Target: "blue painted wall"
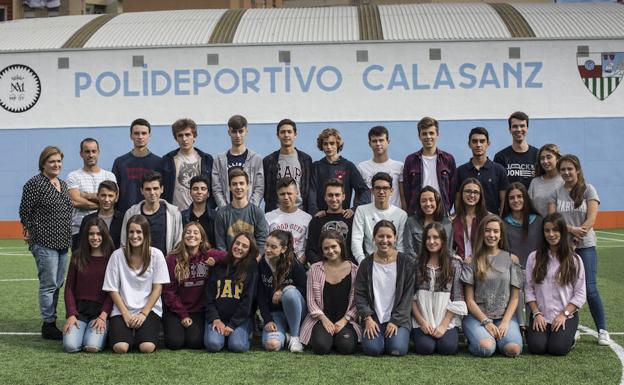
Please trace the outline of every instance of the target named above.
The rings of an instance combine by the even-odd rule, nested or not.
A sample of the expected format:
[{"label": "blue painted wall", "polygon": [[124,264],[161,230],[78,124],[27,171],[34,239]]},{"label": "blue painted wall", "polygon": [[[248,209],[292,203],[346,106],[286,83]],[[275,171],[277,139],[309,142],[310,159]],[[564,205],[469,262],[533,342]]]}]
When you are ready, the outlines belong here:
[{"label": "blue painted wall", "polygon": [[[19,204],[23,183],[36,173],[39,153],[48,144],[60,145],[65,154],[63,179],[70,171],[82,167],[82,161],[79,156],[79,142],[86,137],[94,137],[100,142],[101,150],[100,165],[109,171],[115,158],[131,149],[128,127],[99,127],[93,128],[42,129],[18,130],[0,130],[0,152],[4,159],[0,164],[0,178],[4,187],[0,190],[0,220],[17,220]],[[580,157],[587,181],[596,187],[601,198],[601,210],[624,210],[624,137],[624,118],[586,118],[582,119],[536,119],[530,121],[529,143],[537,147],[550,142],[558,144],[564,153],[574,153]],[[332,127],[340,130],[346,142],[342,155],[355,163],[370,158],[370,150],[367,143],[367,130],[377,124],[385,125],[390,131],[390,157],[402,161],[406,156],[420,148],[415,121],[399,122],[364,122],[298,123],[297,147],[309,153],[313,159],[318,159],[323,155],[316,147],[316,137],[323,128]],[[496,120],[441,121],[439,147],[455,156],[458,165],[467,162],[471,154],[466,142],[470,127],[483,126],[489,130],[491,143],[489,154],[492,159],[495,152],[511,144],[506,119]],[[248,147],[264,155],[276,150],[279,144],[275,136],[275,126],[271,124],[250,124]],[[197,147],[214,155],[227,149],[230,141],[224,126],[200,126]],[[157,126],[153,128],[150,149],[160,156],[176,147],[169,126]]]}]

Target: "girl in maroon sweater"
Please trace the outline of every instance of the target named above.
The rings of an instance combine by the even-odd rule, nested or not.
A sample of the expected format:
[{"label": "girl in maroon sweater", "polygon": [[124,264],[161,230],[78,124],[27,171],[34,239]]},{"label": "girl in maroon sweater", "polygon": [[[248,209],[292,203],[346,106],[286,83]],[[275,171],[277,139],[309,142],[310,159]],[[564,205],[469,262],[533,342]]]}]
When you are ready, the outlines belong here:
[{"label": "girl in maroon sweater", "polygon": [[208,282],[209,268],[222,261],[226,257],[227,252],[211,248],[204,230],[198,222],[190,222],[183,228],[183,238],[167,257],[166,260],[171,283],[165,285],[163,289],[163,299],[165,304],[163,316],[165,344],[168,348],[174,350],[183,348],[200,349],[204,346],[203,341],[205,321],[205,287]]},{"label": "girl in maroon sweater", "polygon": [[63,331],[63,345],[66,352],[77,352],[83,350],[89,352],[96,352],[101,351],[106,341],[107,329],[107,319],[112,307],[112,300],[102,288],[108,260],[113,251],[113,242],[109,234],[108,227],[102,219],[96,217],[88,220],[85,225],[85,230],[81,234],[80,248],[72,256],[69,267],[64,295],[67,317]]}]

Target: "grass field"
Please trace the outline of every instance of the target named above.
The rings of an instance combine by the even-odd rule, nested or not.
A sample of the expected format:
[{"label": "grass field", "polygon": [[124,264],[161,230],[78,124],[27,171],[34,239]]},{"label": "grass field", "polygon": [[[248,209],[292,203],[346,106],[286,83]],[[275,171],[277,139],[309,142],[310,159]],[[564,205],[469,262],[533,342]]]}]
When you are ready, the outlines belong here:
[{"label": "grass field", "polygon": [[[249,354],[220,353],[211,354],[201,351],[170,351],[160,347],[155,354],[145,355],[135,353],[122,356],[106,352],[98,354],[65,354],[59,341],[43,341],[39,335],[14,335],[6,333],[26,332],[35,333],[40,332],[40,320],[38,311],[36,270],[33,259],[21,241],[3,240],[0,244],[0,384],[7,384],[181,384],[209,383],[228,384],[291,384],[308,383],[331,384],[398,384],[412,382],[427,384],[468,384],[483,383],[506,384],[619,384],[623,368],[615,353],[608,347],[599,347],[593,337],[584,334],[572,353],[565,357],[547,357],[524,354],[514,360],[498,356],[488,359],[479,359],[470,356],[462,345],[461,353],[453,357],[423,357],[412,354],[400,358],[390,357],[371,358],[360,355],[346,357],[335,355],[320,357],[308,352],[298,355],[283,352],[269,353],[259,350],[256,344]],[[620,306],[624,285],[622,274],[624,270],[624,231],[611,230],[599,233],[599,286],[606,308],[610,332],[624,332],[624,309]],[[581,323],[595,330],[587,306],[581,312]],[[624,345],[624,335],[613,335],[614,342]],[[64,306],[61,300],[58,308],[60,317],[64,318]]]}]

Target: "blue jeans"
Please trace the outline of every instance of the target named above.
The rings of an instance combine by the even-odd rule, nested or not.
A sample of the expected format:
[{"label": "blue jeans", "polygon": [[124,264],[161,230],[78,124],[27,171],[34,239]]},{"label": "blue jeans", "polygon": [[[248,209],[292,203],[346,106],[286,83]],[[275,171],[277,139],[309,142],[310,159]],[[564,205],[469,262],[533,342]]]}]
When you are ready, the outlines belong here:
[{"label": "blue jeans", "polygon": [[283,311],[271,312],[273,320],[277,327],[277,332],[268,332],[263,329],[262,338],[263,347],[268,339],[275,339],[280,341],[280,346],[283,347],[285,340],[285,333],[289,330],[291,337],[298,337],[301,324],[307,313],[307,307],[304,299],[300,292],[295,287],[289,287],[283,291],[281,299],[282,307]]},{"label": "blue jeans", "polygon": [[407,354],[409,343],[410,331],[403,327],[398,327],[397,334],[394,335],[388,338],[384,336],[388,323],[379,324],[380,331],[375,338],[370,339],[363,334],[362,337],[362,345],[363,351],[366,355],[375,356],[381,355],[384,351],[390,355],[401,356]]},{"label": "blue jeans", "polygon": [[[99,334],[92,326],[95,320],[91,320],[88,324],[83,321],[77,320],[79,328],[72,326],[68,332],[63,335],[63,347],[65,351],[71,353],[80,351],[85,347],[95,348],[98,352],[102,350],[106,341],[107,330]],[[108,330],[108,321],[107,323],[107,328]]]},{"label": "blue jeans", "polygon": [[222,335],[212,328],[212,323],[206,322],[204,336],[204,345],[209,352],[217,352],[223,349],[227,339],[227,349],[231,352],[242,353],[248,351],[250,346],[249,339],[252,329],[252,323],[250,318],[233,330],[233,332],[227,337]]},{"label": "blue jeans", "polygon": [[583,264],[585,273],[586,285],[586,292],[587,300],[592,317],[598,329],[607,330],[606,318],[605,316],[604,307],[596,284],[597,268],[597,253],[595,247],[589,247],[587,248],[578,248],[574,251],[581,257]]},{"label": "blue jeans", "polygon": [[37,244],[33,244],[30,249],[35,259],[38,272],[39,286],[39,303],[41,316],[44,322],[50,323],[56,321],[56,310],[60,289],[64,283],[67,260],[67,250],[57,250],[48,248]]},{"label": "blue jeans", "polygon": [[[482,357],[488,357],[493,355],[497,349],[501,353],[505,354],[505,346],[509,344],[515,344],[519,346],[521,353],[523,344],[522,336],[520,330],[519,325],[515,316],[509,321],[507,333],[505,337],[497,341],[487,330],[476,318],[469,314],[462,320],[463,331],[468,341],[468,349],[471,354]],[[488,340],[492,342],[488,348],[481,345],[482,340]],[[494,324],[498,326],[503,318],[494,320]]]}]

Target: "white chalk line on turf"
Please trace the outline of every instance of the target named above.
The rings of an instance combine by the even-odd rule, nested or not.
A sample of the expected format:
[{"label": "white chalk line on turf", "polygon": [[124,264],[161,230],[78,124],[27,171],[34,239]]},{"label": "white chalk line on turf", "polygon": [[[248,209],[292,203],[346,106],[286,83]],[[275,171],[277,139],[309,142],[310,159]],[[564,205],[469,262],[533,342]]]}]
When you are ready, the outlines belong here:
[{"label": "white chalk line on turf", "polygon": [[624,244],[624,240],[620,239],[611,238],[600,236],[598,236],[597,239],[600,240],[604,240],[618,242],[623,242]]},{"label": "white chalk line on turf", "polygon": [[37,278],[21,278],[17,279],[0,279],[0,282],[12,282],[29,281],[36,281],[39,279]]},{"label": "white chalk line on turf", "polygon": [[[624,385],[624,348],[612,340],[609,345],[611,349],[617,356],[619,360],[622,367],[622,372],[619,384]],[[582,325],[579,325],[578,328],[580,331],[590,335],[598,339],[598,333],[594,330]],[[611,333],[614,334],[616,333]]]},{"label": "white chalk line on turf", "polygon": [[611,232],[600,230],[596,230],[596,233],[599,234],[603,234],[614,235],[618,236],[623,237],[624,235],[623,233],[619,233]]},{"label": "white chalk line on turf", "polygon": [[35,332],[0,332],[0,335],[19,336],[26,336],[37,335],[41,335],[41,333]]}]

